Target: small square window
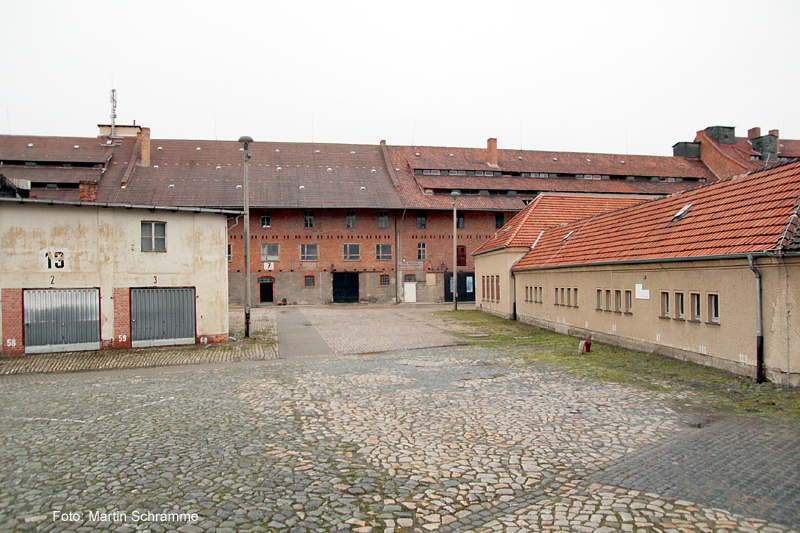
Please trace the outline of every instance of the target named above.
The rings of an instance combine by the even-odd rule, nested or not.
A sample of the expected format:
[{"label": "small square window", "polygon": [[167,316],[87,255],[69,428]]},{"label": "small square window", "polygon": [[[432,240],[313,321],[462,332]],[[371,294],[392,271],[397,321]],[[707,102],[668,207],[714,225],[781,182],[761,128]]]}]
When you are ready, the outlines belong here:
[{"label": "small square window", "polygon": [[380,285],[383,286],[389,286],[390,284],[390,276],[387,274],[384,274],[380,275]]},{"label": "small square window", "polygon": [[318,250],[318,244],[301,244],[301,261],[319,261]]},{"label": "small square window", "polygon": [[404,277],[404,282],[416,282],[416,278],[415,274],[405,274]]},{"label": "small square window", "polygon": [[360,244],[343,244],[343,261],[360,261]]},{"label": "small square window", "polygon": [[279,244],[261,244],[261,261],[279,261]]},{"label": "small square window", "polygon": [[376,261],[388,261],[392,260],[392,244],[376,244]]},{"label": "small square window", "polygon": [[166,222],[161,222],[142,221],[141,224],[141,252],[166,252]]},{"label": "small square window", "polygon": [[305,276],[305,287],[312,288],[310,287],[315,287],[315,276]]}]

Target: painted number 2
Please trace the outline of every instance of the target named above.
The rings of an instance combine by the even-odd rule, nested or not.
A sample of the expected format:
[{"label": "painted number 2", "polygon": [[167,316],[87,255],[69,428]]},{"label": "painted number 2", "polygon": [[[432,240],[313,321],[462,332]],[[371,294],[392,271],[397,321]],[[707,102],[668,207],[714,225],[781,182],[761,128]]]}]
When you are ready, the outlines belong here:
[{"label": "painted number 2", "polygon": [[54,268],[59,269],[63,269],[65,265],[64,252],[46,252],[45,256],[47,260],[47,268],[50,269]]}]

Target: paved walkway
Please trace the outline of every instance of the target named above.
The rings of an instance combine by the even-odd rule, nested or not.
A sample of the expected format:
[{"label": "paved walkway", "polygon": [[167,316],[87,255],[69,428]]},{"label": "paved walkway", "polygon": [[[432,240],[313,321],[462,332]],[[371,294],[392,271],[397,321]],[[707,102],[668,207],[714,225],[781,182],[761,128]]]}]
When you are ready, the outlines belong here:
[{"label": "paved walkway", "polygon": [[280,357],[284,358],[301,356],[332,355],[333,352],[317,329],[308,319],[302,310],[297,307],[279,307],[276,312],[277,323],[278,351]]}]

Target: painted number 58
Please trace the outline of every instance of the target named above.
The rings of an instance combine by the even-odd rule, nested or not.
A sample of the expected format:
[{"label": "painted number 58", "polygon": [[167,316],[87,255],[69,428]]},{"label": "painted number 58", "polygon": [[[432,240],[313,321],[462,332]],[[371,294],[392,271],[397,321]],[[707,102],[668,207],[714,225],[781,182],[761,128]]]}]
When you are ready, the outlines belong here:
[{"label": "painted number 58", "polygon": [[17,343],[16,339],[12,338],[6,340],[6,346],[9,347],[16,347]]}]

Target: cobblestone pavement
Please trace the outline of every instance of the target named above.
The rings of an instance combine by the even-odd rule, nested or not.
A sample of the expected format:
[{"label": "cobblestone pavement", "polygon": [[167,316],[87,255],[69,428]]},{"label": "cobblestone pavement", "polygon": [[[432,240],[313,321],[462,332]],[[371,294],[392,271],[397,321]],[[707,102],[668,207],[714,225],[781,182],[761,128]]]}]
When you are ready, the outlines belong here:
[{"label": "cobblestone pavement", "polygon": [[[767,447],[759,438],[772,423],[733,419],[691,425],[676,407],[684,397],[575,378],[496,349],[459,346],[361,355],[339,355],[258,362],[72,374],[62,381],[46,375],[24,383],[0,383],[0,530],[79,531],[327,531],[383,532],[450,531],[739,531],[782,532],[799,526],[796,511],[800,502],[796,462],[785,462],[796,449],[797,428],[771,432]],[[739,513],[703,489],[713,481],[697,479],[708,471],[743,470],[750,466],[760,469],[750,478],[743,476],[731,487],[742,498],[753,494],[767,479],[790,475],[781,485],[787,505],[773,506],[767,500],[751,501]],[[704,442],[711,429],[715,443],[733,437],[744,451],[710,456]],[[676,464],[670,450],[682,450],[685,465]],[[757,454],[747,452],[750,440],[756,442]]]}]

